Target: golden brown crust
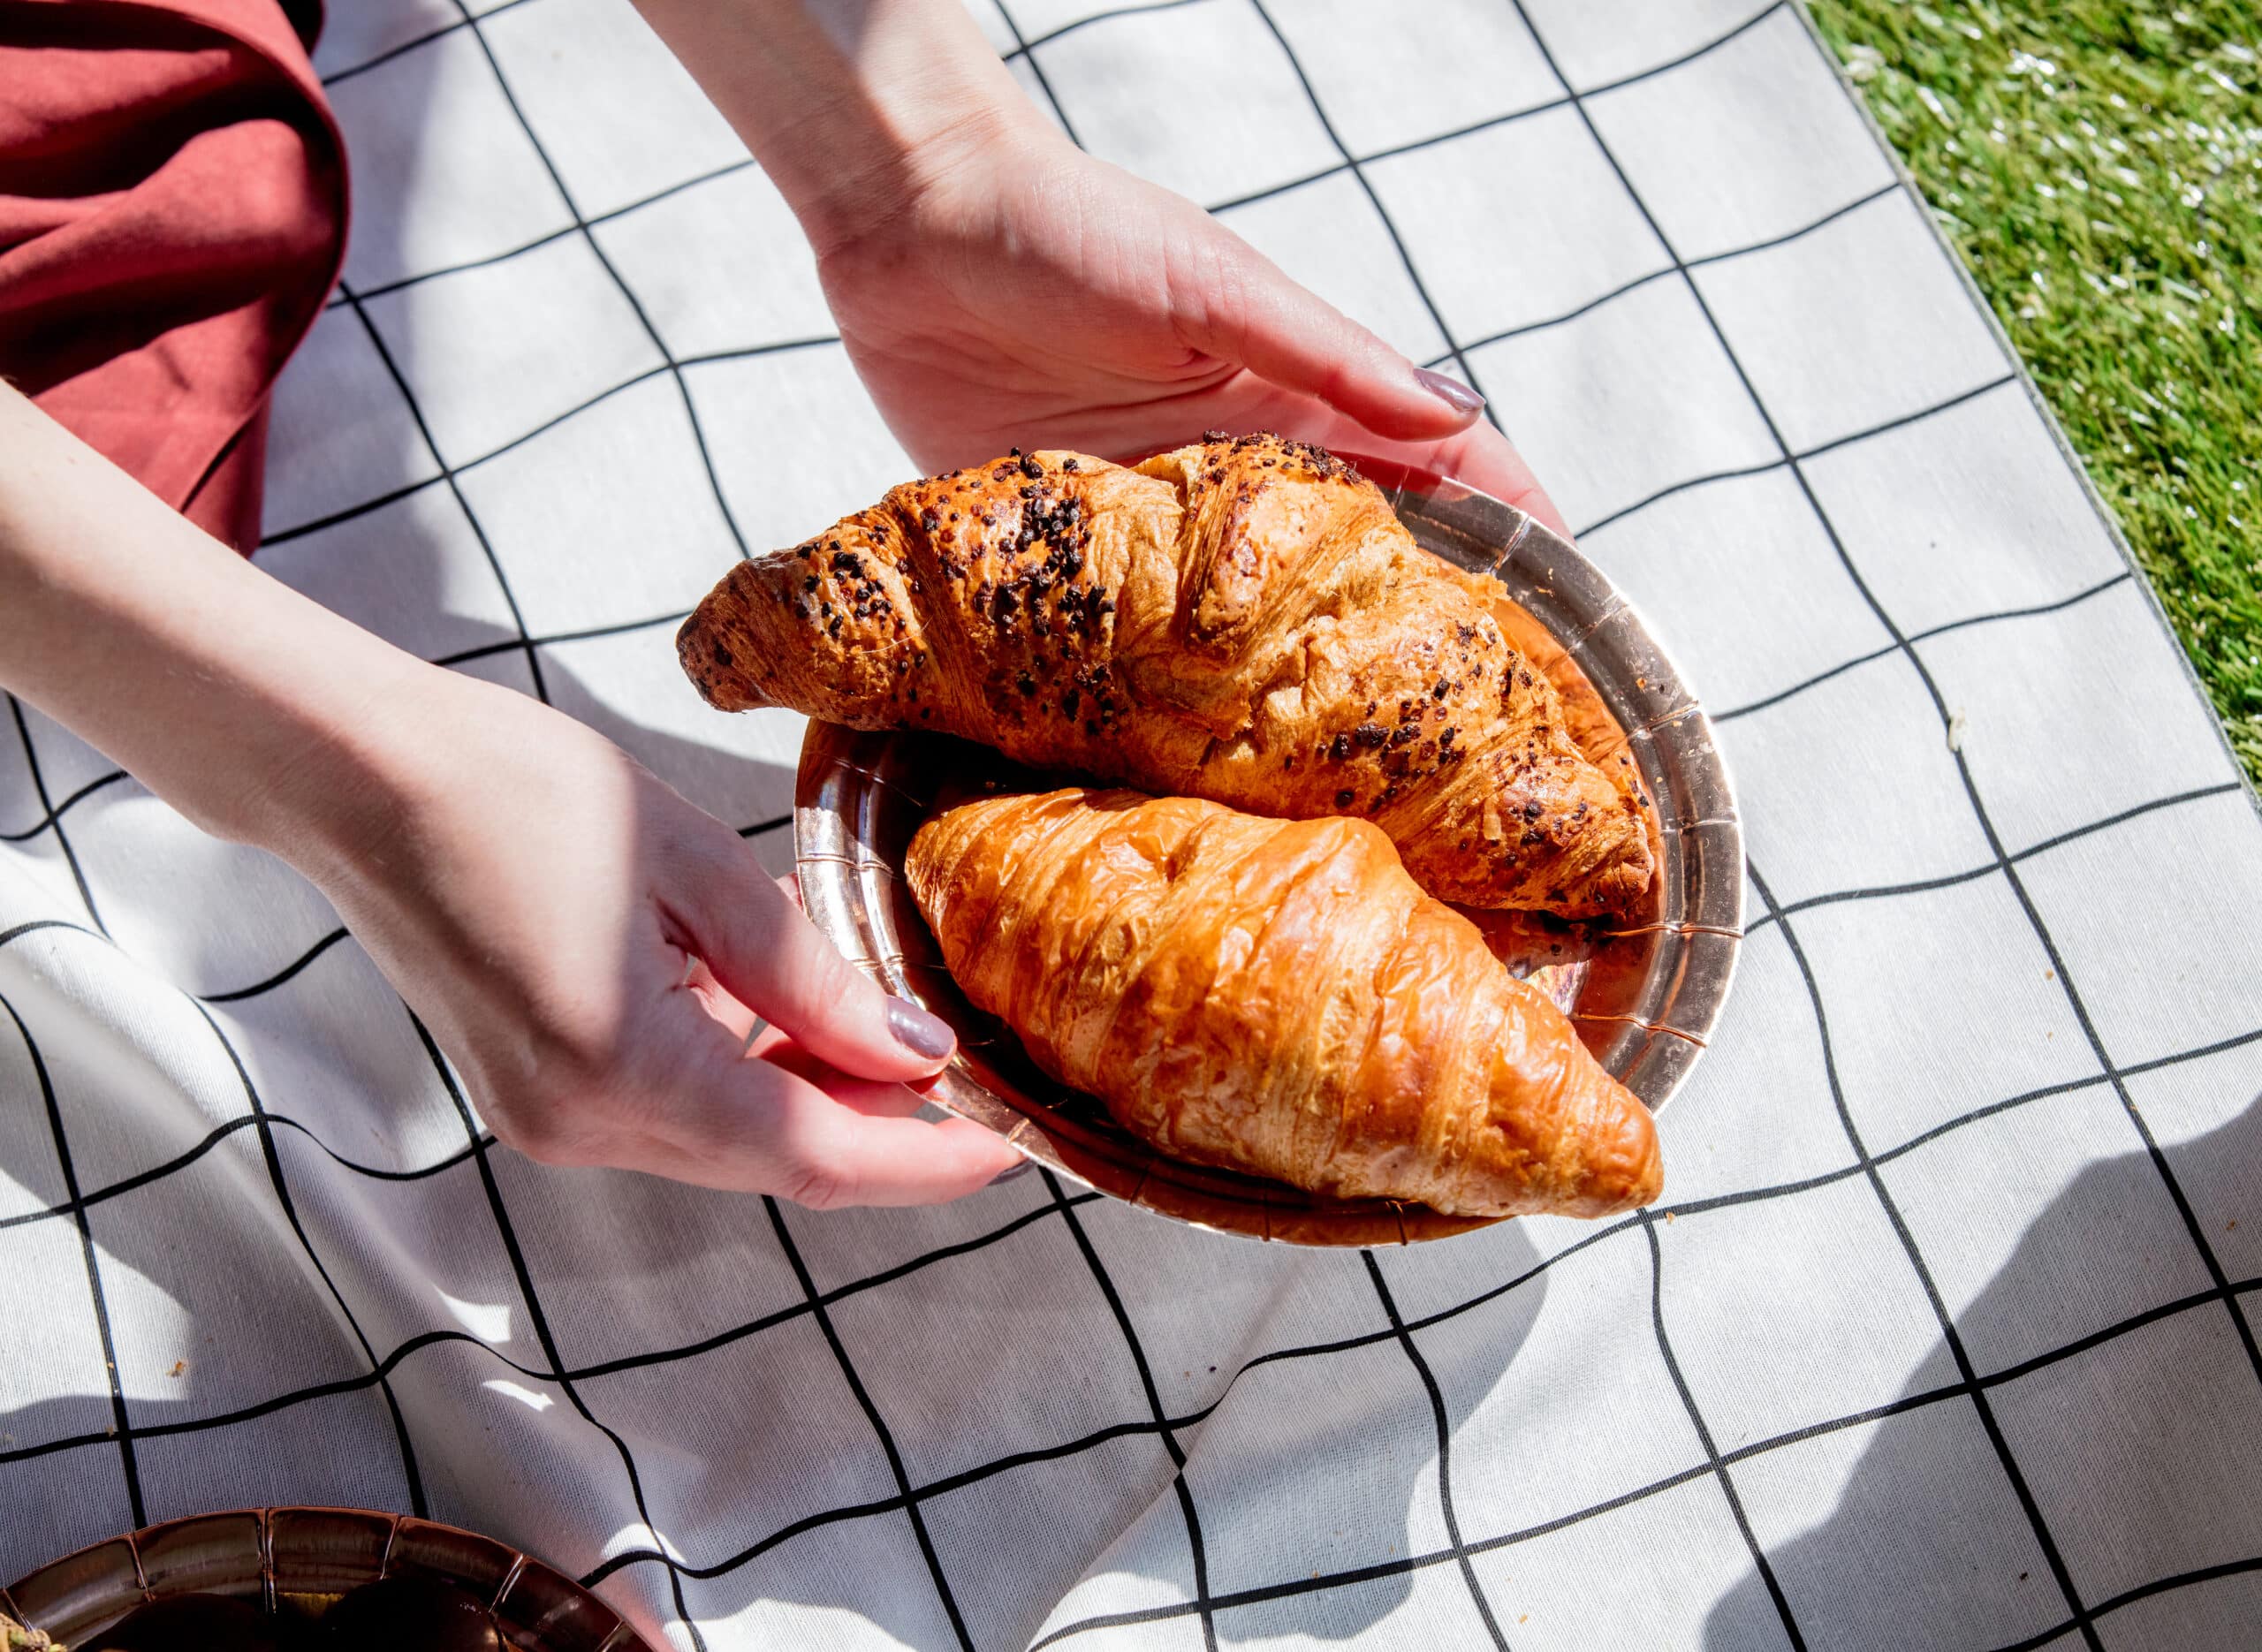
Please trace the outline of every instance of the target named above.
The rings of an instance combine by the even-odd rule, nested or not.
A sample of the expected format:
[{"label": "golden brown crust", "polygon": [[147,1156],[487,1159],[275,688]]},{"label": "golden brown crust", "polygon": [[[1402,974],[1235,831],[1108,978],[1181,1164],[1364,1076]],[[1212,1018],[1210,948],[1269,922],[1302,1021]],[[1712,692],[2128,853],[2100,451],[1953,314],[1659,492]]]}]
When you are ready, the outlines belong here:
[{"label": "golden brown crust", "polygon": [[774,703],[859,728],[930,728],[994,746],[1017,760],[1294,819],[1346,814],[1372,820],[1399,845],[1416,881],[1441,900],[1589,917],[1631,911],[1649,885],[1652,859],[1638,800],[1583,756],[1553,687],[1503,634],[1492,586],[1420,550],[1378,489],[1323,450],[1262,436],[1208,440],[1127,469],[1077,454],[1040,452],[907,485],[801,547],[740,565],[704,600],[679,633],[679,657],[702,693],[724,710]]},{"label": "golden brown crust", "polygon": [[969,1000],[1007,1021],[1047,1072],[1103,1100],[1123,1125],[1171,1156],[1252,1171],[1335,1196],[1402,1198],[1459,1215],[1609,1214],[1649,1201],[1660,1186],[1657,1140],[1648,1111],[1597,1065],[1556,1007],[1497,963],[1469,921],[1421,892],[1379,829],[1340,816],[1291,822],[1245,815],[1204,800],[1069,790],[989,798],[945,811],[921,828],[906,862],[910,889]]},{"label": "golden brown crust", "polygon": [[67,1648],[51,1640],[44,1632],[20,1625],[4,1614],[0,1614],[0,1652],[67,1652]]}]

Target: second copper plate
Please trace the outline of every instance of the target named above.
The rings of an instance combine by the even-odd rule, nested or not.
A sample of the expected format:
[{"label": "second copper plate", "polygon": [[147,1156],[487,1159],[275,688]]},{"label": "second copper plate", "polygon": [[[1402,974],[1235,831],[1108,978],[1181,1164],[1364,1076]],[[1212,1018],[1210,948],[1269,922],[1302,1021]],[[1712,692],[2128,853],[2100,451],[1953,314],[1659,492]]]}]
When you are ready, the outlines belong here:
[{"label": "second copper plate", "polygon": [[269,1613],[303,1620],[317,1617],[347,1591],[382,1578],[407,1574],[438,1577],[455,1583],[490,1605],[511,1646],[523,1652],[651,1652],[648,1643],[604,1602],[571,1579],[504,1542],[453,1527],[401,1515],[345,1508],[281,1507],[236,1510],[173,1519],[64,1555],[0,1590],[0,1612],[72,1647],[113,1625],[143,1603],[189,1594],[226,1595],[256,1603]]},{"label": "second copper plate", "polygon": [[[1632,760],[1654,805],[1659,866],[1647,916],[1603,936],[1514,933],[1510,963],[1564,1005],[1597,1059],[1653,1110],[1670,1098],[1698,1057],[1728,989],[1742,931],[1742,846],[1732,791],[1707,718],[1661,647],[1608,579],[1561,537],[1506,503],[1451,482],[1421,477],[1388,490],[1401,519],[1423,548],[1466,569],[1494,578],[1518,609],[1527,654],[1553,644],[1563,653],[1552,671],[1576,722],[1583,701],[1593,731],[1582,743],[1595,761]],[[1097,1191],[1198,1226],[1241,1236],[1314,1246],[1364,1246],[1433,1239],[1490,1224],[1395,1201],[1329,1199],[1267,1179],[1171,1160],[1119,1127],[1098,1101],[1060,1085],[1031,1063],[1010,1030],[959,994],[899,874],[908,841],[945,787],[1030,782],[991,752],[937,736],[854,731],[813,720],[805,735],[796,788],[795,847],[803,906],[824,933],[891,992],[928,1006],[958,1031],[960,1052],[930,1092],[938,1106],[985,1125],[1032,1158]]]}]

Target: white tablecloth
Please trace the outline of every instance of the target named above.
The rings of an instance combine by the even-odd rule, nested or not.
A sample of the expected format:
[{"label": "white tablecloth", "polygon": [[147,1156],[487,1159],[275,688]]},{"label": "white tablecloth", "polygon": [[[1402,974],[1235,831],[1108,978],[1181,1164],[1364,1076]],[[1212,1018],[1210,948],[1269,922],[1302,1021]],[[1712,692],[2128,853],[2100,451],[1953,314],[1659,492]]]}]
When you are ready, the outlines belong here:
[{"label": "white tablecloth", "polygon": [[[978,1],[1020,80],[1088,147],[1186,193],[1416,357],[1470,377],[1722,722],[1752,857],[1742,975],[1706,1060],[1664,1117],[1667,1202],[1613,1225],[1532,1220],[1396,1253],[1317,1254],[1207,1237],[1031,1175],[944,1210],[818,1215],[613,1174],[542,1170],[480,1135],[397,998],[319,898],[275,860],[209,840],[29,707],[0,740],[0,1577],[140,1521],[246,1503],[328,1502],[429,1512],[544,1555],[676,1647],[1972,1647],[2251,1648],[2262,1618],[2262,825],[2158,616],[1996,334],[1794,9],[1740,0],[1201,0],[1103,11],[1079,0]],[[319,52],[353,154],[357,214],[345,284],[278,391],[262,566],[390,638],[587,717],[786,866],[795,718],[712,715],[678,675],[670,626],[737,551],[786,544],[909,474],[831,335],[808,253],[771,187],[622,0],[506,0],[472,20],[442,0],[352,0]]]}]

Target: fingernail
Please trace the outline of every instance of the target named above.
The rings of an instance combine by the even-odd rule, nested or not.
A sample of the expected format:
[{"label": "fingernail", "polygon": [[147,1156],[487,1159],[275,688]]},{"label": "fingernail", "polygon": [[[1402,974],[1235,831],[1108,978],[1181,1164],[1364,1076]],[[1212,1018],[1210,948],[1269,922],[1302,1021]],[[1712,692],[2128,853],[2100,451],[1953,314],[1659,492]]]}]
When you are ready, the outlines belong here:
[{"label": "fingernail", "polygon": [[1416,368],[1415,376],[1423,388],[1461,413],[1472,415],[1480,413],[1485,405],[1485,399],[1472,389],[1446,375],[1427,368]]},{"label": "fingernail", "polygon": [[890,1032],[900,1044],[922,1057],[933,1059],[949,1056],[954,1046],[954,1035],[947,1024],[926,1010],[900,998],[891,997],[887,1000],[886,1019]]},{"label": "fingernail", "polygon": [[1035,1167],[1036,1160],[1023,1156],[1015,1163],[996,1176],[987,1186],[995,1186],[1010,1181],[1025,1174]]}]

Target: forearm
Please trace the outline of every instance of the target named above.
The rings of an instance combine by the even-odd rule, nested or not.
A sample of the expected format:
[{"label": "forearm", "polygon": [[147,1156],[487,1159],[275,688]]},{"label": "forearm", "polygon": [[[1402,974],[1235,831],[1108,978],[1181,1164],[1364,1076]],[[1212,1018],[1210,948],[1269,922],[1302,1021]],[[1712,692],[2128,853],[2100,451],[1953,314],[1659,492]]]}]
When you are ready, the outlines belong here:
[{"label": "forearm", "polygon": [[881,226],[941,172],[985,144],[1052,135],[957,0],[636,0],[639,8],[740,135],[792,207],[820,254]]},{"label": "forearm", "polygon": [[377,707],[432,669],[289,589],[190,524],[4,384],[0,387],[0,686],[28,701],[107,754],[197,823],[221,836],[310,853],[365,799],[380,763]]}]

